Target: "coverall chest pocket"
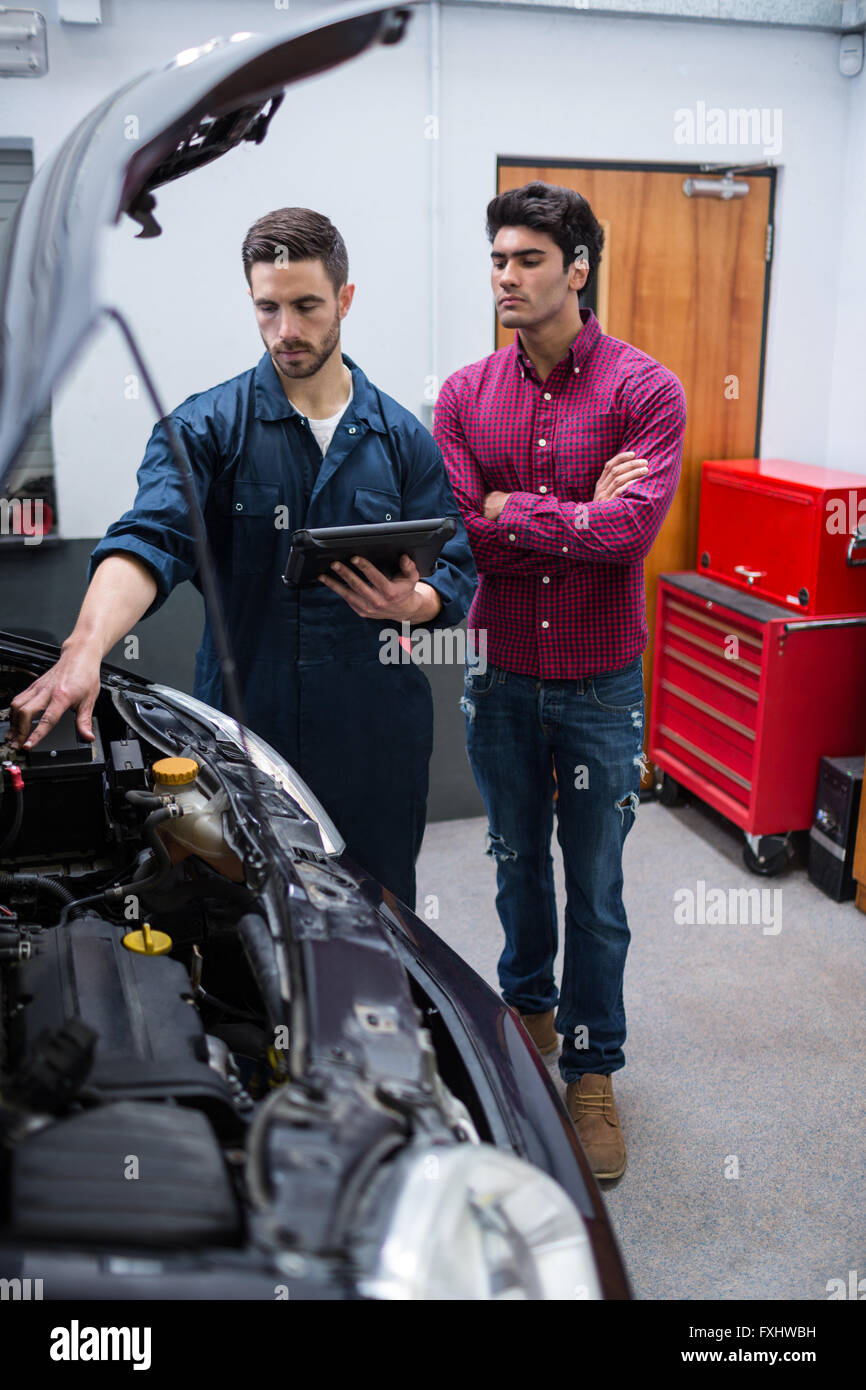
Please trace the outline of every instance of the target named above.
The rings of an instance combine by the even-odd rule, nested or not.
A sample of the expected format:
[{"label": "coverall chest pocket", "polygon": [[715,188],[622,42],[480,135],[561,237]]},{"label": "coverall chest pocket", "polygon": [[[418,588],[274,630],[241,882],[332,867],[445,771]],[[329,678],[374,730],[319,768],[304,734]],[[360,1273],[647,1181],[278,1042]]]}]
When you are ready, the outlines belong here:
[{"label": "coverall chest pocket", "polygon": [[237,574],[250,574],[266,572],[272,564],[278,536],[285,534],[285,530],[277,530],[279,491],[278,484],[244,482],[236,482],[231,501],[232,529],[232,573]]},{"label": "coverall chest pocket", "polygon": [[398,493],[366,487],[357,487],[354,494],[354,503],[355,511],[360,520],[372,523],[396,522],[401,519],[401,499]]}]

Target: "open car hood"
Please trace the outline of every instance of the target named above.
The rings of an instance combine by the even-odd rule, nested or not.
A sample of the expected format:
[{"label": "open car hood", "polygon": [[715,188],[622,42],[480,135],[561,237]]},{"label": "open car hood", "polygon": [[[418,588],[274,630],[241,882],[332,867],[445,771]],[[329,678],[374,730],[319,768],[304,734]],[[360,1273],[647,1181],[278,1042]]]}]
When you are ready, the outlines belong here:
[{"label": "open car hood", "polygon": [[[126,213],[141,224],[140,236],[159,235],[153,190],[214,159],[244,141],[261,142],[289,84],[330,69],[380,43],[396,43],[402,36],[410,13],[405,5],[349,5],[292,25],[280,37],[242,34],[216,39],[178,55],[165,67],[136,78],[98,105],[76,128],[38,171],[0,243],[0,301],[2,316],[0,347],[0,490],[36,421],[105,307],[97,301],[94,274],[101,232]],[[126,138],[130,110],[138,120],[137,140]]]}]

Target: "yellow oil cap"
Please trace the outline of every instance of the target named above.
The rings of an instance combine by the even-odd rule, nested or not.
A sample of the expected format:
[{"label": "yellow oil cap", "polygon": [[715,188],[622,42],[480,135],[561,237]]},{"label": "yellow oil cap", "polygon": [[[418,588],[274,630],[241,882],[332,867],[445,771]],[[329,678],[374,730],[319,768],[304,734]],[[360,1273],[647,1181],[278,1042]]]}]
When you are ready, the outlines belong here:
[{"label": "yellow oil cap", "polygon": [[195,780],[199,772],[199,765],[194,759],[179,757],[167,757],[155,762],[152,766],[152,772],[155,778],[164,785],[176,786],[188,784]]},{"label": "yellow oil cap", "polygon": [[122,940],[124,945],[127,949],[141,954],[158,955],[166,953],[172,949],[172,939],[166,933],[152,930],[149,923],[144,922],[142,930],[129,931]]}]

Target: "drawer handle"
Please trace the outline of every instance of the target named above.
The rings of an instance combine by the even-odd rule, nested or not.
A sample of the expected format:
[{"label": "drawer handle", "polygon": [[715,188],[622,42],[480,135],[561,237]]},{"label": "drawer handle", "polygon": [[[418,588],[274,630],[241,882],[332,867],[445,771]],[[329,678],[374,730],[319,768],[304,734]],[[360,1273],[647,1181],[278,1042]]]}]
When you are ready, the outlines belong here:
[{"label": "drawer handle", "polygon": [[[676,635],[696,646],[708,651],[720,659],[724,659],[719,648],[719,644],[711,642],[668,620],[666,627],[667,633]],[[739,657],[736,662],[737,666],[757,676],[761,675],[761,666],[754,663],[743,657]]]},{"label": "drawer handle", "polygon": [[660,681],[662,688],[703,712],[727,727],[734,730],[752,741],[756,739],[755,731],[677,686],[666,679]]},{"label": "drawer handle", "polygon": [[756,579],[766,577],[767,572],[762,570],[755,570],[743,565],[735,565],[734,572],[739,574],[746,578],[747,582],[752,586]]},{"label": "drawer handle", "polygon": [[759,699],[759,693],[717,672],[711,667],[698,661],[666,643],[662,646],[664,654],[698,672],[702,675],[716,682],[725,686],[743,697],[757,703]]},{"label": "drawer handle", "polygon": [[728,766],[665,725],[661,724],[658,731],[680,745],[697,758],[705,762],[730,780],[741,786],[746,790],[751,791],[752,784],[750,780],[743,777]]},{"label": "drawer handle", "polygon": [[866,550],[866,533],[859,528],[852,533],[847,549],[846,556],[846,564],[850,567],[861,567],[866,566],[866,555],[862,558],[858,559],[854,558],[857,551],[861,549]]},{"label": "drawer handle", "polygon": [[668,600],[668,609],[682,614],[701,625],[713,627],[726,635],[736,635],[739,639],[760,649],[762,642],[761,635],[746,630],[729,621],[722,621],[717,618],[710,617],[699,609],[693,606],[679,603],[674,600]]}]

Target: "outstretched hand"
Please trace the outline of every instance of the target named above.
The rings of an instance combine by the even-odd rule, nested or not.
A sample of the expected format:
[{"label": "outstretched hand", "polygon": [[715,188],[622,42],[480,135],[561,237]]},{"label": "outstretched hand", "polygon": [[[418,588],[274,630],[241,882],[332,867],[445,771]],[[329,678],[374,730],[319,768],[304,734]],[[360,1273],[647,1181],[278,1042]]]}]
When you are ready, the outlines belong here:
[{"label": "outstretched hand", "polygon": [[[96,650],[76,645],[64,649],[58,662],[13,699],[11,707],[11,740],[16,747],[33,748],[42,740],[67,709],[75,708],[77,712],[76,723],[80,737],[93,742],[92,717],[93,709],[100,692],[100,658]],[[41,716],[34,725],[34,717],[41,712]]]}]

